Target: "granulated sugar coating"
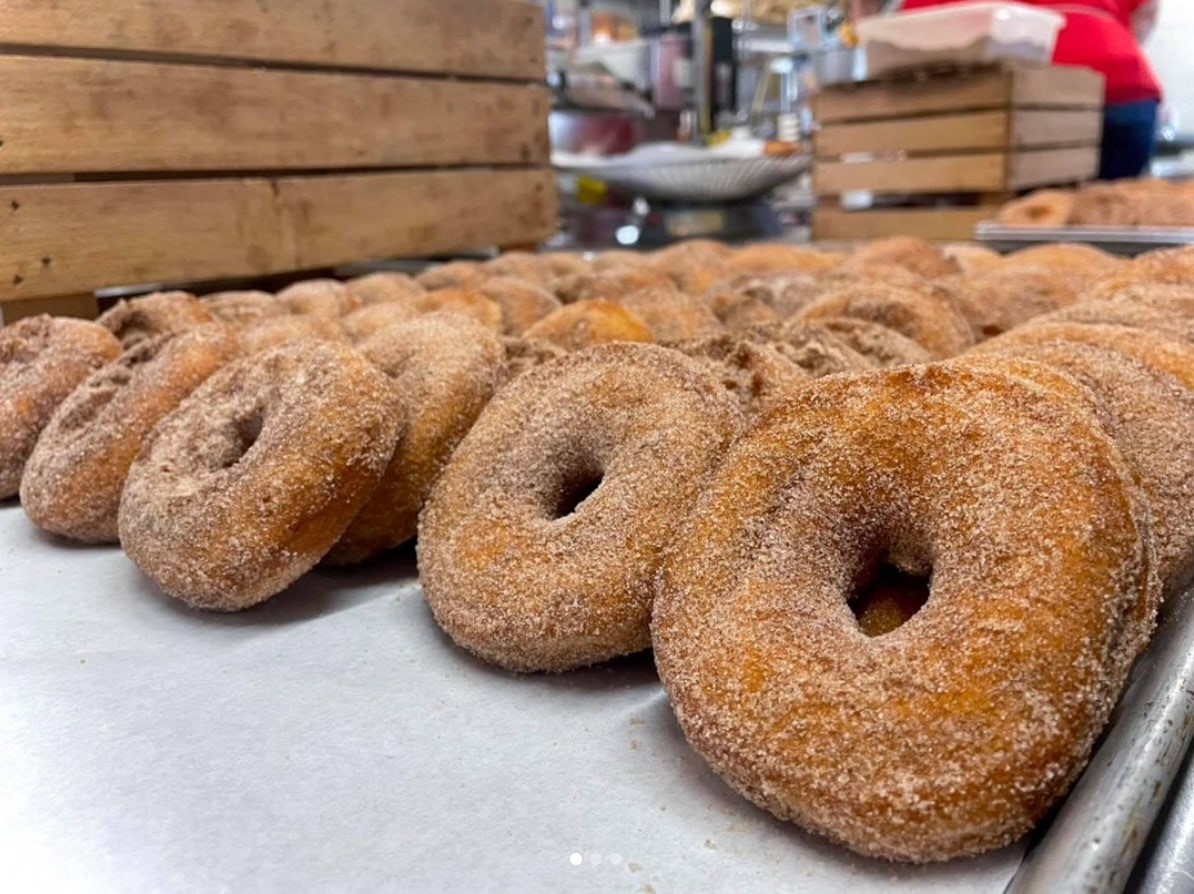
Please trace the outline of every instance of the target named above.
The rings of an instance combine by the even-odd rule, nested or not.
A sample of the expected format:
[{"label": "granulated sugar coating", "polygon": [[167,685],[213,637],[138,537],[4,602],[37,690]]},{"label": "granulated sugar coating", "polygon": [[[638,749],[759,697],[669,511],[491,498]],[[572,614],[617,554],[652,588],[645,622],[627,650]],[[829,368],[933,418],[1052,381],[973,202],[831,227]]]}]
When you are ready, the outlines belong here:
[{"label": "granulated sugar coating", "polygon": [[115,335],[126,350],[144,339],[159,335],[176,334],[199,325],[214,322],[215,318],[198,298],[188,292],[172,291],[154,293],[127,300],[122,300],[98,317],[96,322],[108,329]]},{"label": "granulated sugar coating", "polygon": [[974,336],[968,323],[945,290],[927,285],[917,288],[890,285],[874,281],[861,281],[821,296],[798,313],[794,319],[810,323],[824,317],[852,317],[869,320],[896,330],[921,345],[937,359],[953,356],[974,343]]},{"label": "granulated sugar coating", "polygon": [[645,323],[656,341],[676,341],[684,339],[696,339],[719,335],[725,332],[725,328],[711,310],[699,298],[673,290],[650,290],[630,294],[617,302]]},{"label": "granulated sugar coating", "polygon": [[654,337],[648,325],[635,314],[615,302],[602,300],[582,300],[564,306],[541,319],[523,333],[527,339],[548,341],[570,351],[577,351],[599,344],[614,342],[650,342]]},{"label": "granulated sugar coating", "polygon": [[893,265],[902,267],[925,278],[933,278],[949,276],[960,271],[958,264],[932,243],[913,237],[898,236],[874,240],[858,248],[841,264],[840,269],[844,272],[864,271],[871,266]]},{"label": "granulated sugar coating", "polygon": [[389,380],[351,348],[326,342],[296,341],[232,363],[210,378],[159,424],[130,470],[120,506],[118,531],[127,555],[166,592],[198,607],[227,611],[246,608],[275,595],[313,566],[331,547],[370,496],[389,459],[399,421]]},{"label": "granulated sugar coating", "polygon": [[390,549],[416,536],[418,516],[431,488],[459,441],[463,438],[492,395],[503,373],[504,350],[497,336],[472,319],[441,312],[386,329],[361,345],[361,353],[392,380],[400,422],[389,464],[372,496],[325,559],[328,564],[356,563]]},{"label": "granulated sugar coating", "polygon": [[1063,272],[1039,267],[1021,266],[996,267],[953,279],[946,283],[955,294],[957,304],[978,339],[992,338],[1030,319],[1073,303],[1078,296]]},{"label": "granulated sugar coating", "polygon": [[209,294],[202,297],[200,301],[203,306],[215,319],[240,329],[267,318],[281,316],[288,313],[287,308],[275,299],[273,294],[261,291],[248,290],[246,291],[227,291]]},{"label": "granulated sugar coating", "polygon": [[758,416],[785,400],[788,393],[812,380],[812,375],[784,355],[781,345],[762,338],[725,334],[709,338],[674,342],[667,345],[703,364],[737,400],[744,413],[750,417]]},{"label": "granulated sugar coating", "polygon": [[405,323],[417,318],[421,314],[412,301],[389,301],[365,306],[348,314],[339,320],[339,324],[345,335],[355,344],[359,345],[374,335],[393,325]]},{"label": "granulated sugar coating", "polygon": [[675,285],[665,272],[648,267],[621,267],[597,272],[576,274],[553,281],[552,287],[558,299],[565,304],[591,300],[615,302],[627,295],[638,291],[675,289]]},{"label": "granulated sugar coating", "polygon": [[477,284],[476,291],[497,304],[500,309],[503,333],[513,336],[520,335],[536,322],[561,307],[561,303],[549,290],[534,283],[503,275],[486,279]]},{"label": "granulated sugar coating", "polygon": [[347,342],[347,336],[337,320],[309,315],[288,314],[283,316],[263,319],[252,324],[241,332],[243,350],[246,355],[260,352],[296,340],[320,340],[341,343]]},{"label": "granulated sugar coating", "polygon": [[424,287],[407,274],[396,271],[379,271],[347,280],[344,285],[366,306],[382,303],[410,301],[425,292]]},{"label": "granulated sugar coating", "polygon": [[742,421],[736,402],[715,378],[694,361],[673,350],[650,345],[605,345],[547,363],[524,374],[498,393],[460,445],[434,488],[420,519],[418,549],[420,574],[425,596],[439,624],[460,645],[491,662],[519,671],[562,671],[645,649],[649,642],[647,625],[659,563]]},{"label": "granulated sugar coating", "polygon": [[809,328],[828,332],[875,366],[886,368],[930,362],[932,358],[928,351],[917,343],[892,329],[872,321],[846,317],[821,317],[815,323],[809,324]]},{"label": "granulated sugar coating", "polygon": [[414,305],[420,313],[450,312],[469,317],[480,323],[492,332],[501,333],[503,323],[501,305],[488,297],[473,285],[433,290],[414,299]]},{"label": "granulated sugar coating", "polygon": [[91,373],[121,354],[120,342],[108,329],[93,322],[40,315],[21,320],[0,330],[0,500],[17,494],[24,467],[41,433],[59,404]]},{"label": "granulated sugar coating", "polygon": [[[764,418],[732,447],[664,565],[652,623],[656,663],[687,739],[729,783],[763,807],[864,854],[909,861],[942,860],[1003,845],[1030,828],[1066,790],[1090,755],[1150,624],[1137,607],[1155,596],[1147,534],[1137,526],[1141,498],[1119,449],[1078,405],[1012,377],[932,365],[822,379]],[[929,600],[911,620],[884,636],[865,636],[847,602],[884,564],[929,581]]]},{"label": "granulated sugar coating", "polygon": [[278,293],[276,299],[290,313],[297,315],[318,317],[331,320],[336,320],[362,307],[364,303],[343,283],[334,279],[312,279],[294,283]]},{"label": "granulated sugar coating", "polygon": [[1087,301],[1112,301],[1146,306],[1187,317],[1194,317],[1194,290],[1187,286],[1170,284],[1149,284],[1114,285],[1100,286],[1086,291],[1082,298]]},{"label": "granulated sugar coating", "polygon": [[547,341],[522,337],[507,336],[500,339],[505,352],[505,366],[503,381],[509,381],[550,360],[564,356],[568,353],[564,348]]},{"label": "granulated sugar coating", "polygon": [[849,344],[826,327],[797,320],[790,320],[777,327],[760,327],[753,331],[763,334],[770,333],[775,339],[777,346],[786,357],[814,377],[819,377],[844,372],[851,372],[873,368],[875,364],[852,348]]},{"label": "granulated sugar coating", "polygon": [[83,542],[117,543],[117,516],[121,495],[129,467],[154,427],[203,381],[235,356],[240,348],[235,333],[221,322],[193,328],[179,335],[158,336],[144,340],[86,379],[58,408],[39,439],[27,465],[21,483],[21,503],[27,515],[38,527]]},{"label": "granulated sugar coating", "polygon": [[1058,343],[1010,348],[1016,355],[1064,370],[1095,392],[1113,416],[1109,431],[1134,467],[1148,503],[1157,553],[1158,574],[1169,593],[1186,580],[1194,565],[1194,422],[1194,393],[1173,377],[1114,350],[1073,342]]},{"label": "granulated sugar coating", "polygon": [[1106,301],[1085,301],[1037,318],[1038,323],[1070,322],[1130,326],[1152,330],[1194,344],[1194,318],[1178,312],[1145,304],[1122,300]]}]

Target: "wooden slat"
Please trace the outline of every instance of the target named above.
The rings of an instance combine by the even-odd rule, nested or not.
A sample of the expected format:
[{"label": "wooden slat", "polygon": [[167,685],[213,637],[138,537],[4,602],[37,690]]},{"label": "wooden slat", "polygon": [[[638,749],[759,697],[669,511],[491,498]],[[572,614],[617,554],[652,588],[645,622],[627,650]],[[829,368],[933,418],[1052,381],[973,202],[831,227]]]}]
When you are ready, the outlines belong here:
[{"label": "wooden slat", "polygon": [[917,152],[934,152],[1001,149],[1007,144],[1009,127],[1008,123],[1009,113],[1005,109],[967,114],[930,116],[858,123],[829,124],[822,127],[813,139],[817,157],[835,157],[852,153]]},{"label": "wooden slat", "polygon": [[98,303],[94,294],[89,292],[71,295],[36,298],[20,301],[0,302],[0,325],[9,325],[27,317],[45,313],[60,316],[80,317],[87,319],[95,319],[99,314]]},{"label": "wooden slat", "polygon": [[1102,114],[1100,109],[1057,110],[1014,109],[1012,119],[1011,145],[1018,148],[1071,146],[1082,144],[1096,144],[1100,141],[1102,125]]},{"label": "wooden slat", "polygon": [[1073,183],[1093,179],[1098,170],[1099,150],[1097,146],[1020,152],[1012,156],[1009,173],[1009,188],[1018,190],[1051,184]]},{"label": "wooden slat", "polygon": [[1004,153],[978,153],[947,156],[861,162],[816,162],[813,171],[814,191],[819,195],[831,195],[854,190],[866,190],[877,193],[972,192],[998,191],[1005,188],[1007,157]]},{"label": "wooden slat", "polygon": [[0,59],[0,174],[48,172],[247,170],[416,166],[545,162],[549,156],[547,125],[549,98],[546,87],[382,76],[245,69],[209,66],[17,56]]},{"label": "wooden slat", "polygon": [[0,187],[0,301],[69,293],[115,285],[255,275],[388,257],[409,256],[544,240],[555,228],[555,183],[550,169],[453,170],[279,178],[174,180]]},{"label": "wooden slat", "polygon": [[1103,76],[1087,68],[1068,66],[1050,66],[1044,67],[1026,66],[1015,69],[1012,90],[1012,103],[1017,106],[1064,108],[1099,108],[1103,105],[1104,83]]},{"label": "wooden slat", "polygon": [[997,69],[983,69],[971,74],[892,81],[876,81],[824,88],[814,99],[814,117],[820,123],[867,120],[1004,107],[1009,104],[1011,95],[1011,74]]},{"label": "wooden slat", "polygon": [[1000,206],[981,206],[952,209],[889,209],[866,211],[844,211],[818,208],[813,217],[813,237],[818,240],[854,240],[879,238],[895,235],[908,235],[930,240],[951,240],[972,238],[975,225],[980,221],[994,218]]},{"label": "wooden slat", "polygon": [[236,0],[52,0],[3,0],[0,4],[0,44],[129,52],[496,77],[541,81],[545,71],[542,9],[524,0]]}]

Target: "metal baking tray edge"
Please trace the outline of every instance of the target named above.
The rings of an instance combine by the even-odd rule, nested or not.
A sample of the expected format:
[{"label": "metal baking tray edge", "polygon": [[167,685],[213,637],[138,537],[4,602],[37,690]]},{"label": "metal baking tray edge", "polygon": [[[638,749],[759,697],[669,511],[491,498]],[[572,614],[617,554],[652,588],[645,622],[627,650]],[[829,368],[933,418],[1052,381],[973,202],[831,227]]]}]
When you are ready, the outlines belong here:
[{"label": "metal baking tray edge", "polygon": [[1154,249],[1194,244],[1194,228],[1134,227],[1100,227],[1096,226],[1070,227],[1013,227],[1000,224],[995,221],[982,221],[975,225],[974,241],[996,250],[1006,252],[1048,243],[1085,243],[1117,255],[1132,256]]}]

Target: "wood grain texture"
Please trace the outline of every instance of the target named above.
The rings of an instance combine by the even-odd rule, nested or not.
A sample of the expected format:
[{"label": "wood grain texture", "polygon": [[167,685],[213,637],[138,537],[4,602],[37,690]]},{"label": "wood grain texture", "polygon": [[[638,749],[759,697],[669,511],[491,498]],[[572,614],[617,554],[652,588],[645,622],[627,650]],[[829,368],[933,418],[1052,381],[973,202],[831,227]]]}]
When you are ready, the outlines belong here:
[{"label": "wood grain texture", "polygon": [[1005,189],[1007,158],[1005,153],[974,153],[917,158],[855,162],[819,162],[814,165],[813,174],[814,191],[819,195],[839,194],[846,191],[865,190],[880,194],[950,192],[985,192]]},{"label": "wood grain texture", "polygon": [[15,56],[0,59],[0,174],[51,172],[248,170],[540,163],[549,158],[547,88],[522,84],[464,82],[420,78],[265,70],[138,62]]},{"label": "wood grain texture", "polygon": [[45,313],[57,316],[64,316],[94,319],[99,315],[98,301],[93,293],[87,292],[73,295],[33,298],[27,300],[7,302],[0,302],[0,325],[9,325],[27,317]]},{"label": "wood grain texture", "polygon": [[416,257],[444,252],[542,241],[554,231],[556,194],[551,169],[459,169],[450,171],[404,172],[277,178],[171,180],[0,187],[0,301],[66,294],[110,286],[256,275],[391,257]]},{"label": "wood grain texture", "polygon": [[929,240],[967,240],[972,238],[975,225],[980,221],[994,218],[999,209],[997,205],[949,209],[890,209],[859,211],[844,211],[818,208],[813,217],[813,237],[818,240],[864,240],[896,235],[907,235]]},{"label": "wood grain texture", "polygon": [[907,152],[912,153],[999,149],[1007,144],[1010,117],[1006,110],[983,112],[825,125],[814,137],[816,157],[832,158],[853,153]]},{"label": "wood grain texture", "polygon": [[542,10],[526,0],[110,0],[0,0],[0,44],[204,57],[325,66],[481,76],[541,81],[545,75]]},{"label": "wood grain texture", "polygon": [[1009,188],[1018,190],[1053,184],[1077,183],[1093,179],[1098,171],[1099,161],[1099,146],[1018,152],[1012,155],[1009,170]]},{"label": "wood grain texture", "polygon": [[1094,145],[1100,142],[1102,128],[1102,108],[1065,110],[1061,109],[1034,109],[1018,108],[1013,111],[1010,144],[1013,148],[1035,148]]},{"label": "wood grain texture", "polygon": [[1017,106],[1059,108],[1102,108],[1104,95],[1104,79],[1102,75],[1090,69],[1072,66],[1050,66],[1042,67],[1028,66],[1015,69],[1012,87],[1012,103]]}]

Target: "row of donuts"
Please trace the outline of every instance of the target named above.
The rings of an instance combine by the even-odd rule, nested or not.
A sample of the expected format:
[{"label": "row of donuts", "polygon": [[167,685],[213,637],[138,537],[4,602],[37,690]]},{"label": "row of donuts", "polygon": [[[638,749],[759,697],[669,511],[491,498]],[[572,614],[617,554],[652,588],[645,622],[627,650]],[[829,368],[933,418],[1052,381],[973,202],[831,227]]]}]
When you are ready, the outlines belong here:
[{"label": "row of donuts", "polygon": [[1038,190],[1004,205],[997,215],[999,221],[1010,226],[1048,227],[1058,228],[1068,226],[1153,227],[1188,227],[1194,225],[1194,181],[1175,182],[1154,178],[1094,182],[1073,190],[1051,188]]},{"label": "row of donuts", "polygon": [[1153,628],[1162,597],[1189,581],[1194,562],[1194,307],[1194,251],[1149,256],[1123,268],[1124,280],[1064,319],[1041,317],[948,361],[830,376],[791,390],[754,424],[686,356],[649,345],[596,347],[529,372],[497,394],[455,451],[419,518],[418,558],[423,593],[437,621],[456,643],[489,662],[521,672],[564,671],[653,646],[658,670],[688,741],[730,785],[767,810],[866,855],[912,861],[942,860],[1002,846],[1044,817],[1080,772]]}]

